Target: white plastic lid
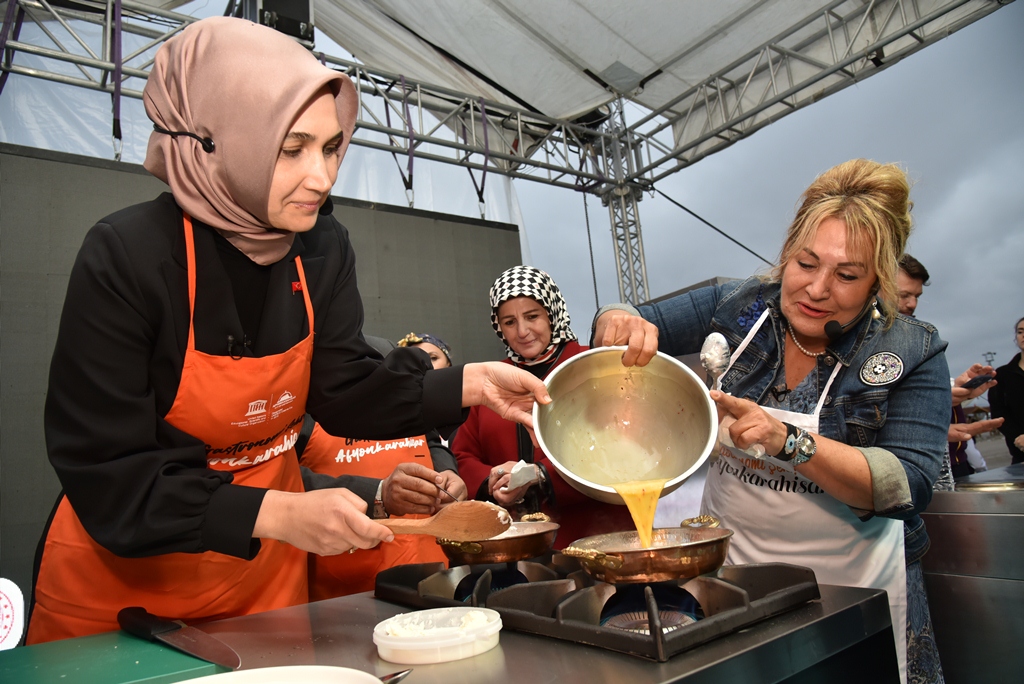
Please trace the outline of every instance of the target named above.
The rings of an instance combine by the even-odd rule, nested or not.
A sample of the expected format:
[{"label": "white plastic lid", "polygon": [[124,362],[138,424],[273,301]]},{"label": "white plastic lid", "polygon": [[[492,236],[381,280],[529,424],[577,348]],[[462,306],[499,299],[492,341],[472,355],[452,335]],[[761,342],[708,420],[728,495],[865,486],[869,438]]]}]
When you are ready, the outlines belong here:
[{"label": "white plastic lid", "polygon": [[445,662],[470,657],[491,649],[498,644],[498,633],[502,626],[500,615],[492,609],[471,607],[448,607],[404,613],[385,620],[375,626],[373,638],[381,658],[393,662],[407,664],[421,664]]}]

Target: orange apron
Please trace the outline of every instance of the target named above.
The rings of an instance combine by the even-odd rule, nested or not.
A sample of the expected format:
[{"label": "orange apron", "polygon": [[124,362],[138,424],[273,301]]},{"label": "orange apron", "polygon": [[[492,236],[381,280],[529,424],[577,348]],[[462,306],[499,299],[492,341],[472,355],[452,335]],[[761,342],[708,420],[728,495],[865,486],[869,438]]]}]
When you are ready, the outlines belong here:
[{"label": "orange apron", "polygon": [[[385,569],[404,564],[447,561],[445,555],[433,537],[422,535],[397,535],[392,543],[381,543],[377,547],[333,556],[309,555],[309,593],[311,602],[360,592],[373,590],[376,574]],[[362,440],[334,437],[327,434],[317,423],[302,454],[302,464],[315,472],[333,476],[352,475],[383,479],[390,475],[399,463],[416,462],[433,469],[433,463],[425,435],[395,440]],[[421,518],[427,516],[411,515],[402,517]]]},{"label": "orange apron", "polygon": [[[255,559],[245,560],[215,552],[166,554],[142,558],[120,558],[96,543],[84,528],[65,496],[60,502],[47,535],[35,590],[35,604],[27,638],[29,644],[92,634],[117,629],[116,614],[122,607],[141,606],[156,615],[189,621],[221,619],[305,603],[308,599],[305,552],[285,543],[264,539]],[[305,411],[313,349],[313,311],[300,258],[295,259],[308,319],[309,336],[284,353],[260,358],[209,355],[195,350],[194,313],[196,287],[195,252],[191,218],[184,216],[191,326],[178,390],[165,421],[206,443],[208,468],[232,472],[233,484],[295,492],[304,491],[294,447]]]}]

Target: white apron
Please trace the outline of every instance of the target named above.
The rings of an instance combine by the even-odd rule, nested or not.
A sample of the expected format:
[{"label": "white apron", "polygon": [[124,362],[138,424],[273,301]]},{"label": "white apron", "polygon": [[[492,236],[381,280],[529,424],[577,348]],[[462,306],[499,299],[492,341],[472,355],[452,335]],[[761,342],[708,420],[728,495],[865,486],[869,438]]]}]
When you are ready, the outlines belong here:
[{"label": "white apron", "polygon": [[[720,446],[720,457],[710,466],[703,495],[702,512],[720,519],[723,526],[734,531],[726,562],[732,564],[783,562],[812,568],[819,583],[884,589],[888,595],[901,679],[906,684],[906,577],[904,551],[904,526],[902,521],[878,517],[862,522],[847,506],[795,472],[792,464],[769,458],[757,459],[736,448]],[[812,415],[762,407],[772,417],[818,435],[820,412],[825,398],[842,365],[837,362]],[[766,310],[733,355],[729,368],[742,353],[770,314]]]}]

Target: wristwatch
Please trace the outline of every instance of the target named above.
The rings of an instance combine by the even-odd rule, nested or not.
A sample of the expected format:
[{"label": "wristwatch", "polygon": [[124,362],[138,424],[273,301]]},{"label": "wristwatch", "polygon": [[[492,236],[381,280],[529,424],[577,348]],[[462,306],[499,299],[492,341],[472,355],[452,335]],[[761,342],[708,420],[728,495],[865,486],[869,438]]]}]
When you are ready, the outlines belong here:
[{"label": "wristwatch", "polygon": [[807,462],[816,452],[817,446],[811,434],[804,430],[787,423],[783,423],[787,430],[787,437],[782,451],[775,455],[776,459],[786,462],[791,462],[794,466]]},{"label": "wristwatch", "polygon": [[383,491],[383,480],[381,480],[378,485],[375,495],[372,518],[375,519],[386,519],[390,517],[384,506],[382,495]]}]

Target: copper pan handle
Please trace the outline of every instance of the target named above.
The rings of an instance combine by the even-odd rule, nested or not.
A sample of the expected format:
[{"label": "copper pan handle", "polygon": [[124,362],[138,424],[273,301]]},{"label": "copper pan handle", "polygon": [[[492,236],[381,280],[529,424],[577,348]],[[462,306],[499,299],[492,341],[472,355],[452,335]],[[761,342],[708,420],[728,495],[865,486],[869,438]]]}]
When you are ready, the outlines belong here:
[{"label": "copper pan handle", "polygon": [[471,554],[479,554],[483,550],[482,545],[476,542],[462,542],[439,538],[438,537],[437,543],[442,546],[450,548],[462,553]]},{"label": "copper pan handle", "polygon": [[552,522],[552,520],[546,513],[541,512],[527,514],[522,516],[520,520],[522,522]]},{"label": "copper pan handle", "polygon": [[621,556],[611,555],[592,549],[581,549],[573,547],[566,547],[560,551],[564,555],[592,562],[613,570],[621,568],[623,564],[623,559]]},{"label": "copper pan handle", "polygon": [[680,527],[703,528],[718,528],[721,524],[719,520],[713,516],[705,514],[694,517],[685,519],[680,523]]}]

